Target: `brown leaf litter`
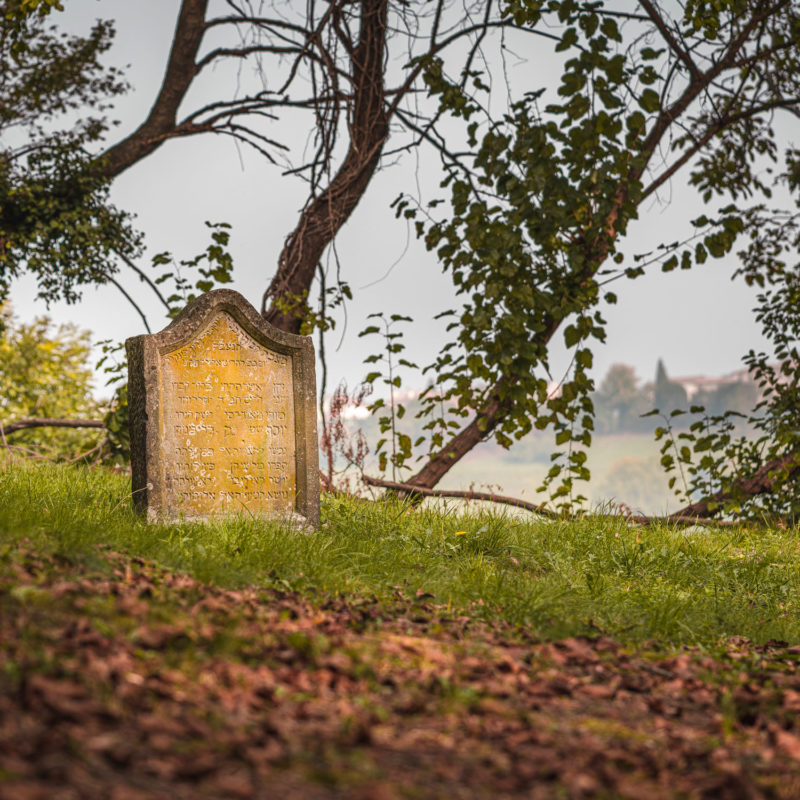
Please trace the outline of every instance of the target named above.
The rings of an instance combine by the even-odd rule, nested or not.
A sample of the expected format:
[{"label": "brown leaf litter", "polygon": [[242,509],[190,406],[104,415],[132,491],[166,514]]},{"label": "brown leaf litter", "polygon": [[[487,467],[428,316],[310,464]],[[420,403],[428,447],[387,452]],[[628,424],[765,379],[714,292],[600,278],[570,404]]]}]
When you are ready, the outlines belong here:
[{"label": "brown leaf litter", "polygon": [[403,798],[719,798],[723,800],[800,797],[800,647],[732,640],[715,657],[700,651],[631,650],[606,637],[535,642],[519,630],[449,613],[426,594],[385,603],[366,596],[315,598],[263,590],[224,591],[121,554],[109,554],[112,576],[22,552],[0,572],[0,800],[243,798],[346,798],[388,800]]}]

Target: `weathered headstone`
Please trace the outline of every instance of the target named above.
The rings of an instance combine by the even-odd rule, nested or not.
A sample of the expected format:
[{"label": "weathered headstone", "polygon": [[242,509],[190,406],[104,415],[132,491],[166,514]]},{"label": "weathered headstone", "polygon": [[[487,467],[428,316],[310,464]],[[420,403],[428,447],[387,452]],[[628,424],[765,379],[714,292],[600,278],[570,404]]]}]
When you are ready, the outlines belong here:
[{"label": "weathered headstone", "polygon": [[193,301],[163,332],[127,339],[133,496],[136,507],[152,518],[202,518],[237,512],[302,515],[308,523],[316,527],[319,517],[319,491],[314,348],[310,338],[283,332],[269,325],[241,295],[231,290],[215,290]]}]

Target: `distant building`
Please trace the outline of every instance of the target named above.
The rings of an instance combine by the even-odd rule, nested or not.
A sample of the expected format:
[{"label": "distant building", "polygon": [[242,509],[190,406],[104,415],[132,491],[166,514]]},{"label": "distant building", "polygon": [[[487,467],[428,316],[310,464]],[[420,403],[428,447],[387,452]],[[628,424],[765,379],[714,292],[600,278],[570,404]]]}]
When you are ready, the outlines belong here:
[{"label": "distant building", "polygon": [[684,388],[690,401],[701,392],[706,392],[710,393],[719,390],[721,387],[751,382],[751,377],[747,369],[741,369],[722,376],[707,376],[703,375],[679,377],[672,378],[671,381],[680,385]]}]

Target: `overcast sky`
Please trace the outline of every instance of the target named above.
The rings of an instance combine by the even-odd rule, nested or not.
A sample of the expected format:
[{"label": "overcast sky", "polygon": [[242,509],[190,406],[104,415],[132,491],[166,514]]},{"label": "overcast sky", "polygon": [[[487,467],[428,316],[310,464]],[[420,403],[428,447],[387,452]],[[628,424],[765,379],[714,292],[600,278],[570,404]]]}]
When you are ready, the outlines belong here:
[{"label": "overcast sky", "polygon": [[[231,222],[235,288],[257,306],[273,272],[281,246],[296,221],[304,199],[304,185],[252,153],[242,151],[223,138],[197,137],[170,142],[118,178],[112,188],[114,203],[136,214],[136,225],[144,232],[150,254],[167,250],[184,259],[203,250],[208,241],[204,220]],[[366,373],[361,361],[376,345],[357,336],[369,312],[382,311],[411,315],[416,322],[408,334],[409,356],[423,364],[431,360],[441,342],[441,329],[431,316],[453,305],[451,287],[432,254],[427,253],[388,206],[400,192],[416,193],[418,181],[425,200],[439,195],[437,159],[425,152],[403,158],[378,174],[336,243],[343,273],[355,294],[340,344],[341,326],[328,337],[330,382],[346,377],[351,383]],[[618,281],[619,305],[607,309],[608,343],[595,352],[596,374],[601,377],[613,362],[632,363],[642,378],[651,380],[659,357],[663,358],[671,376],[701,373],[716,375],[739,369],[744,351],[762,344],[752,312],[755,294],[740,281],[730,282],[736,259],[723,262],[712,259],[688,272],[652,273],[635,281]],[[96,16],[115,18],[118,33],[108,61],[126,68],[132,91],[117,101],[113,116],[120,120],[119,135],[134,129],[145,116],[157,92],[179,5],[177,0],[67,0],[65,12],[54,17],[72,30],[85,32]],[[686,233],[688,220],[706,211],[683,178],[662,194],[665,203],[648,202],[631,231],[628,252],[643,252]],[[86,290],[79,306],[53,305],[48,312],[58,321],[72,321],[92,330],[96,339],[122,339],[143,332],[139,317],[112,286]],[[17,314],[23,321],[46,311],[31,280],[22,279],[13,286],[12,299]],[[164,323],[157,303],[131,276],[127,283],[148,312],[154,331]],[[530,68],[540,54],[530,53],[530,63],[519,65],[517,79],[544,72]],[[215,80],[222,90],[231,77],[222,70],[205,85],[213,93]],[[299,142],[308,136],[307,129],[293,131]]]}]

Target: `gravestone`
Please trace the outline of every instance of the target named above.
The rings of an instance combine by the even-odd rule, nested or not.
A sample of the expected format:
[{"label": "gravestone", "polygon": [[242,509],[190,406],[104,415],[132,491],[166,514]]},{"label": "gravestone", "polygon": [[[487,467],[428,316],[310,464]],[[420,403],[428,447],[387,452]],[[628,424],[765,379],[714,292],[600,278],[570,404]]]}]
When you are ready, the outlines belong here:
[{"label": "gravestone", "polygon": [[242,296],[232,290],[214,290],[191,302],[169,326],[159,333],[126,340],[129,376],[128,391],[134,505],[151,519],[205,518],[232,513],[299,515],[314,527],[319,521],[319,490],[314,347],[309,337],[285,333],[268,324]]}]

